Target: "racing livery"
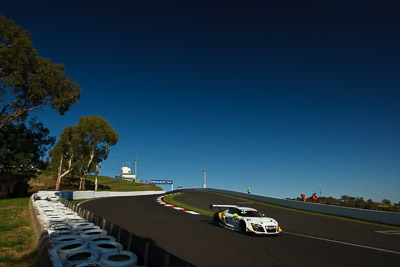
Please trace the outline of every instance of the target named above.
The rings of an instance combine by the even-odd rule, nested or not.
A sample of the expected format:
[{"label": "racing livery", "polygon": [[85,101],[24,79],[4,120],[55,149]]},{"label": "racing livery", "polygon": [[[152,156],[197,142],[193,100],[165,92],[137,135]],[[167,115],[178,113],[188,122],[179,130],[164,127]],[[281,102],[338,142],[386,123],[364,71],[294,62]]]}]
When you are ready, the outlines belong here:
[{"label": "racing livery", "polygon": [[215,213],[213,217],[213,224],[219,226],[232,230],[246,234],[247,233],[261,235],[279,235],[282,231],[275,219],[267,217],[262,213],[253,208],[245,207],[241,207],[234,205],[223,205],[211,204],[210,209],[219,207],[220,211]]}]

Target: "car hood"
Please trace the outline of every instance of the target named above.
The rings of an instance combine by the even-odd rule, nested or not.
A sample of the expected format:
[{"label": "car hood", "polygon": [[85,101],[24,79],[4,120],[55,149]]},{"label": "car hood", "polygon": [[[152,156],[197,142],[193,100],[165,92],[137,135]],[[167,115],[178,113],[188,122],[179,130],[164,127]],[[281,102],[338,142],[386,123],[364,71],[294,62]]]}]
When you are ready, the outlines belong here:
[{"label": "car hood", "polygon": [[266,225],[278,225],[277,221],[275,219],[267,217],[247,217],[246,220],[248,222],[261,224]]}]

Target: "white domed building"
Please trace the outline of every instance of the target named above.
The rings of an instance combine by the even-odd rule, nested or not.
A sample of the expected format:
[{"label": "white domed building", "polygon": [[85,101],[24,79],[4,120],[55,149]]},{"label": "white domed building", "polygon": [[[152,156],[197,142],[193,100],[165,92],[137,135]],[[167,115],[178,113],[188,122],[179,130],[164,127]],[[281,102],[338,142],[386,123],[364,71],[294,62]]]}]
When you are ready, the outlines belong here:
[{"label": "white domed building", "polygon": [[140,183],[141,181],[140,179],[136,177],[136,174],[132,174],[131,172],[131,168],[127,167],[122,167],[121,170],[121,174],[120,174],[114,177],[117,179],[129,180],[130,181]]}]

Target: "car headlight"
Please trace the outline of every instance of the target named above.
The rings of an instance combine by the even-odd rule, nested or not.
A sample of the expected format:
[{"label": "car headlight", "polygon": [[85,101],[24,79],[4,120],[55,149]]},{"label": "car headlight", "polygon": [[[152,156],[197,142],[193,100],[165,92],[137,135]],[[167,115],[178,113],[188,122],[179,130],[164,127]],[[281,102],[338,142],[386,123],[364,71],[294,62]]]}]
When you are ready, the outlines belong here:
[{"label": "car headlight", "polygon": [[263,226],[259,224],[255,223],[251,223],[252,229],[255,231],[260,232],[264,232]]}]

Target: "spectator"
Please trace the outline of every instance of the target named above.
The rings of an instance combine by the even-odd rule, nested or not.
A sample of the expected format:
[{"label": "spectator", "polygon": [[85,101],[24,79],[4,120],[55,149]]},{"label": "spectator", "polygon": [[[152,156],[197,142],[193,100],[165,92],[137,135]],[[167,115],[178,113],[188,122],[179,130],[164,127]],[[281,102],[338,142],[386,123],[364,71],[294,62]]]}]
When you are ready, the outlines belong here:
[{"label": "spectator", "polygon": [[306,197],[304,193],[302,193],[301,195],[301,199],[303,200],[304,203],[306,201]]},{"label": "spectator", "polygon": [[312,199],[314,203],[318,200],[317,199],[316,193],[313,193],[312,198]]}]

